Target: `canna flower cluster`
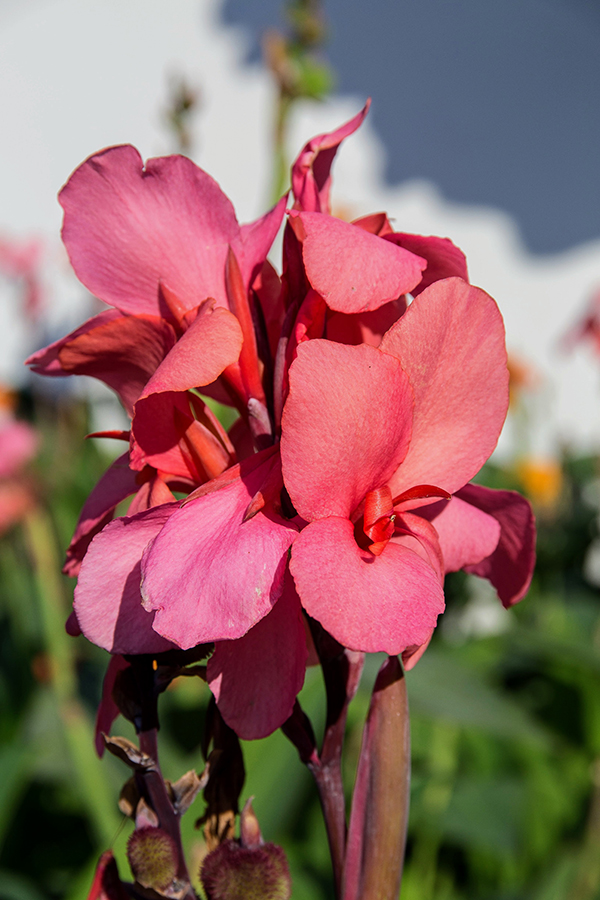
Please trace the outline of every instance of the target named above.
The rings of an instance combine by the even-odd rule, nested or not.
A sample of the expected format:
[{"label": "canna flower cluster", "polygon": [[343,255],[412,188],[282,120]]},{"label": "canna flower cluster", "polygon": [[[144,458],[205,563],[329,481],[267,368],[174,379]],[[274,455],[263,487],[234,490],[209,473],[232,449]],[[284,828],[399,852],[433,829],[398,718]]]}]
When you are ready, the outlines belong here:
[{"label": "canna flower cluster", "polygon": [[[110,467],[87,500],[68,550],[65,572],[79,577],[69,627],[113,654],[113,678],[126,656],[213,644],[206,677],[225,721],[243,738],[262,738],[288,719],[303,681],[308,654],[305,614],[314,618],[347,649],[402,655],[409,668],[425,650],[444,606],[443,575],[461,568],[491,580],[506,607],[519,600],[527,590],[533,566],[534,522],[528,503],[517,494],[470,484],[495,447],[508,407],[508,379],[503,322],[494,300],[469,282],[464,254],[447,239],[395,232],[383,212],[347,223],[329,214],[330,168],[340,143],[360,126],[368,107],[337,131],[311,139],[292,166],[293,203],[285,197],[257,222],[239,226],[232,205],[211,177],[181,155],[143,161],[132,146],[111,147],[82,163],[59,194],[64,213],[63,240],[80,282],[111,307],[27,361],[44,375],[89,374],[114,388],[131,418],[130,431],[111,435],[127,441],[127,451]],[[233,408],[239,416],[227,432],[206,403],[210,398]],[[285,217],[282,274],[266,258]],[[127,516],[113,518],[117,505],[132,495]]]}]

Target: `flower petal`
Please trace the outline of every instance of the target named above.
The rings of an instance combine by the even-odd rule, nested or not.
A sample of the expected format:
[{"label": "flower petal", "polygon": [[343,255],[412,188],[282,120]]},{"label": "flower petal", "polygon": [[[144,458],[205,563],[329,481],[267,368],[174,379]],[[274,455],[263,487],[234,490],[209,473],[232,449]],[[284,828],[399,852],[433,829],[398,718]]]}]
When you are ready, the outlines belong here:
[{"label": "flower petal", "polygon": [[64,210],[63,240],[77,276],[91,292],[124,312],[161,314],[158,289],[159,280],[164,280],[186,309],[192,309],[208,297],[214,297],[220,306],[227,306],[224,278],[224,267],[229,243],[239,237],[240,231],[232,205],[212,178],[183,156],[173,156],[148,160],[145,165],[137,150],[130,146],[116,146],[90,157],[72,175],[58,197]]},{"label": "flower petal", "polygon": [[352,345],[364,343],[374,347],[379,347],[383,336],[404,313],[407,307],[406,300],[403,296],[386,304],[371,312],[352,314],[333,312],[327,317],[325,338],[341,343]]},{"label": "flower petal", "polygon": [[266,260],[270,249],[282,223],[287,203],[287,193],[278,202],[274,207],[259,219],[241,226],[239,239],[234,240],[231,245],[237,259],[246,288],[251,287]]},{"label": "flower petal", "polygon": [[283,593],[270,612],[238,640],[216,642],[214,653],[207,664],[207,681],[226,723],[243,739],[250,740],[262,738],[276,730],[291,715],[296,696],[303,685],[308,654],[300,603],[291,576],[286,572]]},{"label": "flower petal", "polygon": [[378,557],[360,549],[355,540],[353,525],[348,519],[333,517],[309,524],[294,542],[290,566],[303,606],[309,614],[347,648],[369,652],[384,651],[394,656],[408,648],[425,642],[444,608],[444,596],[439,577],[431,566],[415,552],[392,541]]},{"label": "flower petal", "polygon": [[465,568],[469,572],[488,579],[495,587],[504,606],[508,607],[515,604],[526,594],[530,584],[535,563],[535,543],[536,533],[534,516],[529,502],[516,492],[495,490],[478,485],[468,484],[458,493],[461,499],[492,516],[499,522],[501,529],[499,542],[493,553],[481,561]]},{"label": "flower petal", "polygon": [[119,708],[113,698],[113,690],[119,673],[131,665],[120,655],[113,655],[110,659],[103,681],[102,696],[97,712],[95,726],[95,746],[98,757],[102,758],[105,751],[105,746],[102,734],[108,734],[114,721],[120,713]]},{"label": "flower petal", "polygon": [[245,521],[247,509],[278,463],[278,456],[269,456],[265,462],[246,475],[247,467],[241,464],[241,477],[224,487],[188,502],[173,516],[143,558],[143,592],[145,609],[157,611],[154,626],[159,633],[186,649],[199,643],[239,638],[268,613],[281,594],[288,548],[296,535],[296,529],[277,514],[260,512]]},{"label": "flower petal", "polygon": [[306,144],[292,166],[292,187],[298,209],[327,213],[329,212],[329,196],[331,181],[330,169],[338,148],[342,141],[360,127],[370,107],[370,98],[359,114],[333,132],[316,136]]},{"label": "flower petal", "polygon": [[92,642],[114,654],[156,653],[173,648],[173,644],[152,630],[154,615],[142,607],[140,588],[141,575],[140,562],[143,551],[147,545],[158,533],[179,506],[178,502],[149,509],[134,516],[116,519],[93,539],[83,561],[74,596],[74,609],[83,634]]},{"label": "flower petal", "polygon": [[443,501],[418,510],[419,515],[430,520],[438,533],[444,562],[445,573],[460,570],[466,566],[478,563],[493,553],[497,546],[500,538],[500,525],[495,518],[454,495],[449,501]]},{"label": "flower petal", "polygon": [[402,317],[384,336],[379,349],[396,357],[409,377],[415,396],[413,431],[410,447],[402,464],[391,481],[394,496],[416,484],[429,483],[453,493],[476,474],[495,448],[508,409],[508,374],[502,317],[494,301],[484,292],[456,278],[436,282],[416,298]]},{"label": "flower petal", "polygon": [[78,573],[83,558],[92,540],[112,519],[116,506],[139,489],[141,485],[138,481],[139,473],[131,470],[129,466],[129,454],[125,453],[112,463],[91,491],[82,509],[72,538],[66,553],[66,561],[62,572],[74,578]]},{"label": "flower petal", "polygon": [[445,278],[456,276],[468,282],[468,275],[466,258],[463,252],[448,239],[434,236],[425,236],[403,233],[393,233],[384,235],[386,240],[411,252],[425,259],[427,263],[427,267],[423,274],[422,280],[412,291],[413,296],[416,296],[432,283]]},{"label": "flower petal", "polygon": [[312,286],[325,300],[330,308],[344,313],[357,313],[370,311],[412,290],[420,281],[427,262],[418,256],[368,232],[359,227],[320,213],[297,213],[304,229],[303,256],[307,276]]},{"label": "flower petal", "polygon": [[26,359],[25,364],[31,367],[32,371],[42,375],[64,377],[66,373],[59,359],[59,353],[62,347],[74,340],[81,335],[87,334],[90,330],[95,329],[114,320],[122,318],[122,314],[117,309],[110,309],[102,312],[98,315],[91,318],[78,328],[59,340],[37,351]]},{"label": "flower petal", "polygon": [[311,520],[330,515],[350,516],[369,491],[384,485],[406,454],[411,432],[412,392],[405,374],[395,359],[366,345],[352,347],[317,339],[299,345],[297,358],[290,368],[290,390],[283,413],[281,449],[284,480],[295,508],[304,519]]},{"label": "flower petal", "polygon": [[119,316],[63,344],[58,353],[58,358],[64,374],[89,375],[103,381],[119,395],[128,413],[132,415],[134,404],[149,379],[175,344],[175,334],[173,329],[165,320],[155,316],[141,316]]}]

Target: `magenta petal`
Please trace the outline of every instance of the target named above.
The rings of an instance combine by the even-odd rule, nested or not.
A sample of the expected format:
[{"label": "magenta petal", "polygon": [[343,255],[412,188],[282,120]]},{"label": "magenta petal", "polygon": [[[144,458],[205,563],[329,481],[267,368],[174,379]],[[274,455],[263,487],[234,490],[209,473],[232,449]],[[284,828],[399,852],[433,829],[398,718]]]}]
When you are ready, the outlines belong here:
[{"label": "magenta petal", "polygon": [[468,282],[468,276],[466,258],[463,252],[448,239],[434,236],[425,236],[402,233],[385,234],[385,239],[394,244],[400,246],[421,257],[427,261],[427,267],[423,274],[421,282],[413,289],[412,294],[416,296],[432,283],[439,280],[456,276]]},{"label": "magenta petal", "polygon": [[367,114],[370,104],[370,98],[359,114],[333,132],[316,136],[305,145],[292,167],[292,186],[297,208],[308,211],[329,213],[329,197],[331,181],[330,169],[338,148],[342,141],[358,129]]},{"label": "magenta petal", "polygon": [[171,519],[145,554],[143,562],[143,592],[145,609],[157,611],[153,626],[158,632],[185,649],[203,642],[240,638],[268,613],[281,594],[288,549],[297,533],[295,527],[274,513],[259,512],[245,521],[246,512],[255,494],[260,490],[278,462],[278,457],[271,456],[248,475],[242,462],[242,476],[226,486],[186,503]]},{"label": "magenta petal", "polygon": [[131,665],[120,655],[113,655],[110,659],[103,681],[102,696],[97,712],[95,727],[95,746],[97,754],[101,759],[104,754],[105,746],[102,734],[109,734],[112,724],[120,713],[119,709],[113,698],[113,691],[118,674]]},{"label": "magenta petal", "polygon": [[418,512],[430,520],[438,533],[443,556],[445,572],[457,571],[466,566],[478,563],[495,552],[500,536],[500,525],[495,518],[454,495],[450,501],[432,505]]},{"label": "magenta petal", "polygon": [[391,482],[394,496],[418,484],[433,484],[453,494],[476,474],[495,448],[508,409],[508,378],[503,321],[495,302],[484,292],[456,278],[436,282],[416,298],[402,317],[384,336],[379,349],[396,357],[409,377],[415,399],[412,439],[407,455]]},{"label": "magenta petal", "polygon": [[112,518],[117,505],[131,495],[137,492],[140,486],[136,479],[138,474],[129,468],[129,456],[127,452],[113,462],[97,483],[85,502],[67,552],[63,572],[72,577],[77,575],[82,560],[90,543],[95,535],[99,533]]},{"label": "magenta petal", "polygon": [[516,492],[489,489],[478,485],[468,484],[457,495],[463,500],[493,517],[499,522],[501,530],[499,542],[493,553],[482,561],[465,568],[471,573],[488,579],[495,587],[504,606],[509,607],[519,601],[526,593],[529,588],[535,563],[535,545],[536,533],[534,516],[529,502]]},{"label": "magenta petal", "polygon": [[406,300],[404,296],[390,302],[371,312],[352,314],[347,314],[336,312],[329,315],[327,319],[325,337],[330,340],[349,345],[364,343],[374,347],[379,347],[383,336],[404,313],[407,307]]},{"label": "magenta petal", "polygon": [[259,219],[241,226],[239,239],[231,243],[245,284],[247,288],[251,287],[266,260],[270,249],[281,225],[287,204],[287,193],[278,202],[274,207]]},{"label": "magenta petal", "polygon": [[83,634],[92,642],[114,654],[156,653],[173,648],[173,644],[156,633],[152,627],[154,616],[142,607],[140,588],[141,575],[140,560],[145,547],[158,533],[178,507],[178,502],[150,509],[135,516],[116,519],[94,538],[83,561],[74,596],[74,609]]},{"label": "magenta petal", "polygon": [[134,404],[140,395],[146,383],[176,342],[173,328],[164,320],[156,316],[119,316],[63,344],[58,353],[58,359],[65,374],[89,375],[103,381],[119,395],[128,413],[132,414]]},{"label": "magenta petal", "polygon": [[208,297],[214,297],[220,306],[227,306],[224,278],[224,270],[228,247],[239,235],[240,231],[232,205],[212,178],[183,156],[173,156],[148,160],[145,165],[137,150],[130,146],[116,146],[90,157],[72,175],[58,197],[64,210],[63,239],[77,276],[91,292],[124,312],[160,314],[158,287],[160,279],[166,283],[186,309],[192,309]]},{"label": "magenta petal", "polygon": [[237,319],[229,310],[221,308],[213,309],[210,304],[205,304],[193,322],[152,375],[143,392],[141,400],[154,393],[169,391],[184,391],[188,389],[207,385],[216,380],[226,367],[237,361],[243,342],[241,329]]},{"label": "magenta petal", "polygon": [[309,524],[294,542],[290,566],[302,604],[309,614],[347,648],[369,652],[383,651],[395,655],[412,646],[418,646],[426,641],[444,607],[444,597],[440,579],[432,567],[416,553],[391,541],[380,555],[375,557],[367,551],[361,550],[355,542],[353,524],[347,519],[332,517]]},{"label": "magenta petal", "polygon": [[296,696],[303,685],[308,654],[300,603],[289,572],[285,577],[283,593],[270,612],[243,636],[237,640],[216,642],[214,653],[207,664],[207,679],[224,720],[241,738],[249,740],[263,738],[278,728],[291,715]]},{"label": "magenta petal", "polygon": [[123,318],[122,314],[117,310],[112,309],[104,311],[98,315],[91,318],[78,328],[63,338],[35,352],[24,363],[31,367],[32,371],[42,375],[64,377],[66,373],[59,359],[60,350],[67,344],[82,335],[86,334],[90,331],[115,320]]},{"label": "magenta petal", "polygon": [[320,213],[298,213],[304,229],[303,256],[307,276],[313,288],[323,297],[330,308],[345,313],[359,313],[373,310],[411,290],[420,282],[426,261],[418,256],[356,226]]},{"label": "magenta petal", "polygon": [[297,358],[290,368],[290,391],[283,411],[281,449],[284,480],[295,508],[304,519],[311,520],[330,515],[349,516],[362,501],[368,491],[384,485],[406,454],[411,429],[412,395],[408,379],[395,359],[366,345],[350,347],[316,338],[299,345]]}]

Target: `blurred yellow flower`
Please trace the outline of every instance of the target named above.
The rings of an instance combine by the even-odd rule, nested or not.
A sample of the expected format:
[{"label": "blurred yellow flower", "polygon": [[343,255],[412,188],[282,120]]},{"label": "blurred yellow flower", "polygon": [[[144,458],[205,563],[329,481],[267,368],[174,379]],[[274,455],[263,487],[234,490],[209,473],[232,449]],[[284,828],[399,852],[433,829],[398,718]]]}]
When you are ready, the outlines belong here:
[{"label": "blurred yellow flower", "polygon": [[516,465],[516,473],[526,494],[534,504],[540,507],[550,509],[555,506],[560,496],[563,482],[563,477],[561,465],[557,460],[553,459],[537,457],[527,457],[518,461]]}]

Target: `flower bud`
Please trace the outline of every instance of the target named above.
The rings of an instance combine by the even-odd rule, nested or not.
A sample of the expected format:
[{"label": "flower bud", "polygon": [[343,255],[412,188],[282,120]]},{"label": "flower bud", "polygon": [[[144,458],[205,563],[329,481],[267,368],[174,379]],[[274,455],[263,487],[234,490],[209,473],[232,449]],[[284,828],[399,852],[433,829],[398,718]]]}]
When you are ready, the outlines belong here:
[{"label": "flower bud", "polygon": [[206,856],[200,874],[203,887],[209,900],[288,900],[291,896],[291,881],[288,864],[283,849],[271,843],[267,843],[254,849],[243,848],[237,841],[227,840]]},{"label": "flower bud", "polygon": [[172,884],[177,872],[177,850],[173,839],[164,831],[157,827],[145,826],[135,830],[128,841],[127,854],[132,871],[137,882],[144,887],[160,892],[164,891]]}]

